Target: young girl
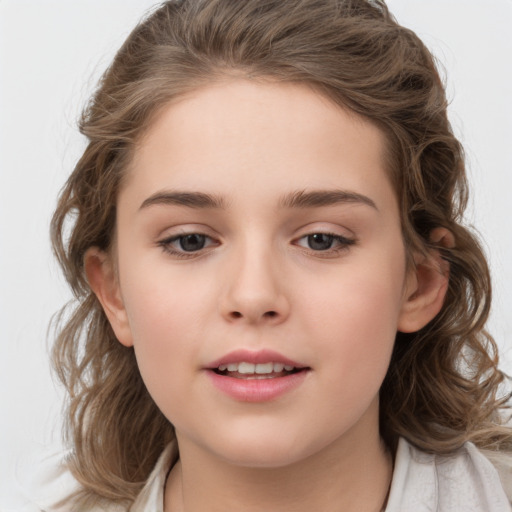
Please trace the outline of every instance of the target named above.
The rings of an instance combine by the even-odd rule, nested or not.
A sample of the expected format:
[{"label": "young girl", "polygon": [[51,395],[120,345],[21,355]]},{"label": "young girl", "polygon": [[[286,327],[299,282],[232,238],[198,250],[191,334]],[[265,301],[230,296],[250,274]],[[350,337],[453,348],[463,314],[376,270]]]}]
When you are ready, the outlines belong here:
[{"label": "young girl", "polygon": [[54,367],[69,392],[67,431],[71,453],[46,479],[56,489],[53,510],[158,512],[261,511],[505,511],[510,509],[506,491],[509,472],[503,453],[511,449],[511,432],[505,425],[504,375],[498,370],[495,344],[483,329],[491,304],[488,266],[476,239],[461,223],[467,197],[462,149],[447,121],[445,94],[431,55],[414,33],[398,25],[380,0],[176,0],[163,3],[132,32],[104,76],[83,117],[80,128],[90,141],[61,195],[51,228],[55,251],[78,301],[74,313],[63,319],[53,353]]}]

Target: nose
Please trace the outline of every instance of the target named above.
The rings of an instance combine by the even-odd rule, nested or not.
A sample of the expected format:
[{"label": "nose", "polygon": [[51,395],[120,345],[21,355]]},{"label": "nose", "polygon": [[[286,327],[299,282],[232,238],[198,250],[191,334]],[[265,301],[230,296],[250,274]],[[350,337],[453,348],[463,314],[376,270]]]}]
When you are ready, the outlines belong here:
[{"label": "nose", "polygon": [[276,257],[268,251],[254,250],[248,248],[234,255],[229,265],[225,287],[219,302],[223,317],[230,322],[253,324],[280,324],[289,316],[290,308],[289,300],[284,288],[284,274],[280,268]]}]

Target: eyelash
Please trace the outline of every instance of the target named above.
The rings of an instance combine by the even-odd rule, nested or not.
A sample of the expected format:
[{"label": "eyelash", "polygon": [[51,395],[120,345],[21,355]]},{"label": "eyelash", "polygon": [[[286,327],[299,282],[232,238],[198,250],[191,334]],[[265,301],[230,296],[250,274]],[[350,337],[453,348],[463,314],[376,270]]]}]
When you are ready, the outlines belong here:
[{"label": "eyelash", "polygon": [[[173,256],[178,258],[185,259],[196,257],[200,254],[204,252],[205,247],[201,247],[199,250],[195,251],[177,250],[171,246],[174,243],[184,239],[187,237],[196,236],[203,237],[207,240],[214,241],[211,237],[202,233],[196,232],[191,232],[189,233],[183,233],[169,237],[157,242],[157,245],[161,247],[163,251]],[[214,243],[215,244],[208,244],[207,248],[212,245],[219,245]]]},{"label": "eyelash", "polygon": [[307,239],[316,235],[319,235],[330,238],[330,242],[338,244],[335,248],[330,247],[326,249],[322,250],[316,250],[309,248],[299,246],[306,250],[314,253],[318,257],[330,257],[335,256],[342,252],[348,250],[348,248],[356,243],[355,239],[348,238],[338,234],[334,233],[318,231],[318,232],[309,233],[295,240],[297,242],[303,239]]},{"label": "eyelash", "polygon": [[[172,236],[157,242],[157,244],[165,252],[177,258],[183,259],[187,259],[196,257],[208,250],[208,247],[218,245],[210,236],[197,232],[191,232]],[[348,238],[334,233],[318,231],[306,234],[294,240],[295,244],[318,257],[330,257],[338,255],[341,252],[348,250],[349,246],[356,244],[357,240]],[[329,238],[331,243],[337,243],[338,247],[317,250],[301,246],[296,242],[314,236],[319,235]],[[213,242],[197,250],[187,251],[185,249],[177,250],[171,245],[176,242],[181,242],[187,237],[192,236],[204,237],[206,244],[208,240]]]}]

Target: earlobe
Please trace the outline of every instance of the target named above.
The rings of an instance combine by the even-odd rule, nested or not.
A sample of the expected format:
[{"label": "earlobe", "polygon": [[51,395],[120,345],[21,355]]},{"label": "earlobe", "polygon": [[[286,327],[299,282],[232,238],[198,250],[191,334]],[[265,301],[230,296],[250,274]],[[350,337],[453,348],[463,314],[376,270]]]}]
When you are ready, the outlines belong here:
[{"label": "earlobe", "polygon": [[117,277],[114,266],[109,255],[94,246],[87,251],[84,258],[84,267],[89,284],[92,290],[101,304],[104,311],[118,340],[125,346],[132,346],[133,344],[131,332],[125,307],[123,302]]},{"label": "earlobe", "polygon": [[[405,296],[400,315],[397,330],[405,333],[416,332],[429,323],[442,309],[449,282],[449,263],[442,258],[439,249],[432,249],[427,256],[418,257],[415,268],[411,269],[405,289]],[[444,228],[436,228],[431,232],[430,241],[439,247],[453,248],[454,244],[454,238],[451,232]]]}]

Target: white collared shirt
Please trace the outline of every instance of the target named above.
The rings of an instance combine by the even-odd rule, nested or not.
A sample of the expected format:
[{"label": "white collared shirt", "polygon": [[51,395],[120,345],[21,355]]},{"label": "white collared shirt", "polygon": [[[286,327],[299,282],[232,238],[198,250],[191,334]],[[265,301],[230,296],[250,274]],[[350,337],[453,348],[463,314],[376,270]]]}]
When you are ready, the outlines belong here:
[{"label": "white collared shirt", "polygon": [[[512,473],[510,466],[496,465],[500,470],[500,474],[487,457],[472,444],[467,442],[455,455],[443,456],[427,454],[410,445],[405,439],[401,438],[398,445],[392,482],[386,512],[508,512],[512,510],[503,486],[509,486]],[[57,508],[52,505],[78,488],[77,484],[61,462],[63,457],[48,459],[36,479],[31,482],[25,492],[26,498],[24,503],[15,509],[0,508],[0,512],[70,512],[69,508]],[[175,443],[171,443],[161,455],[146,484],[135,501],[128,509],[117,504],[103,505],[82,512],[163,512],[165,482],[169,471],[177,458],[177,449]]]}]

